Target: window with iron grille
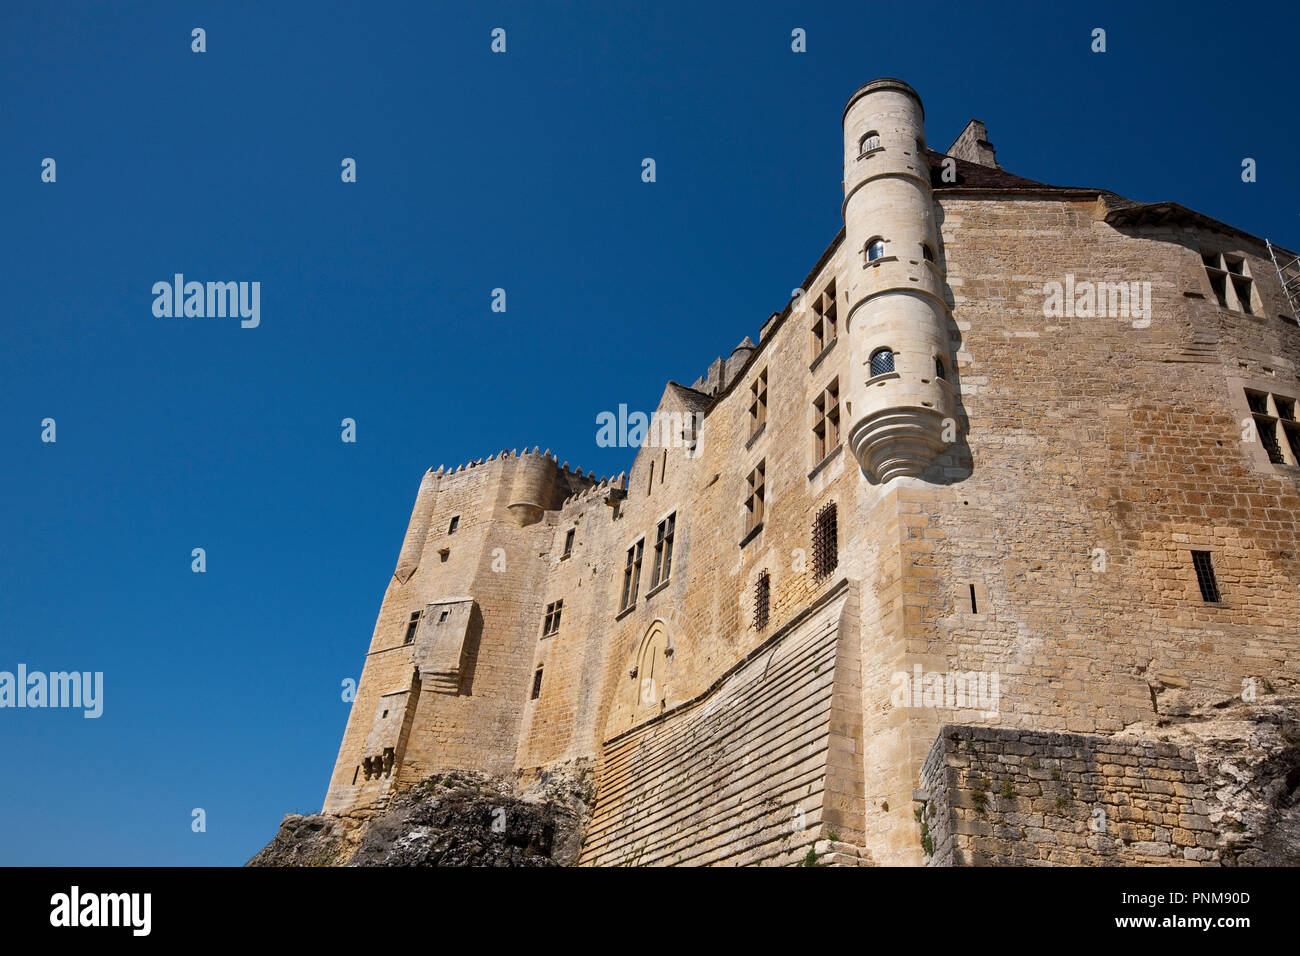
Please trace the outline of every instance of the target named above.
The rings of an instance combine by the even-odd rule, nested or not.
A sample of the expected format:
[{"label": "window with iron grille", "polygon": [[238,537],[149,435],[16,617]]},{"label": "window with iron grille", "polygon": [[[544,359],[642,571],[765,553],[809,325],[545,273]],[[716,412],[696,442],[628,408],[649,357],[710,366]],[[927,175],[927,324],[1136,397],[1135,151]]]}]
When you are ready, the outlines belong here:
[{"label": "window with iron grille", "polygon": [[750,474],[747,479],[748,492],[746,500],[746,533],[751,532],[763,522],[764,514],[765,484],[765,460],[762,460]]},{"label": "window with iron grille", "polygon": [[811,328],[811,356],[814,360],[837,339],[837,312],[835,286],[833,279],[820,294],[812,299],[813,320]]},{"label": "window with iron grille", "polygon": [[751,385],[750,422],[750,435],[755,434],[766,421],[767,399],[767,371],[765,367]]},{"label": "window with iron grille", "polygon": [[413,642],[415,637],[419,622],[422,615],[422,611],[417,611],[411,613],[405,635],[404,643],[409,644]]},{"label": "window with iron grille", "polygon": [[763,570],[756,579],[754,596],[755,604],[754,615],[755,629],[761,631],[768,626],[770,611],[770,592],[771,588],[770,575],[767,570]]},{"label": "window with iron grille", "polygon": [[880,148],[881,144],[879,135],[877,131],[872,130],[865,134],[860,141],[860,155],[871,151]]},{"label": "window with iron grille", "polygon": [[543,674],[543,669],[540,668],[535,671],[532,687],[530,699],[535,700],[539,698]]},{"label": "window with iron grille", "polygon": [[894,355],[889,346],[875,350],[870,357],[870,373],[871,377],[894,372]]},{"label": "window with iron grille", "polygon": [[621,610],[627,609],[635,602],[638,589],[644,546],[644,539],[640,539],[628,549],[624,577]]},{"label": "window with iron grille", "polygon": [[1192,551],[1193,563],[1202,598],[1207,603],[1220,603],[1220,596],[1212,563],[1210,552],[1202,551]]},{"label": "window with iron grille", "polygon": [[657,528],[654,562],[651,585],[653,587],[668,580],[671,568],[673,539],[675,526],[675,512],[660,523]]},{"label": "window with iron grille", "polygon": [[1253,280],[1244,257],[1218,253],[1205,253],[1202,258],[1215,297],[1221,307],[1249,314],[1254,314],[1253,291]]},{"label": "window with iron grille", "polygon": [[543,636],[551,636],[558,632],[559,628],[563,605],[562,599],[547,605],[544,621]]},{"label": "window with iron grille", "polygon": [[816,517],[812,531],[812,553],[814,577],[818,580],[824,579],[837,567],[838,561],[837,526],[837,510],[835,502],[831,502],[821,508]]},{"label": "window with iron grille", "polygon": [[567,557],[571,555],[573,550],[576,534],[576,529],[570,528],[566,534],[563,553],[562,557]]},{"label": "window with iron grille", "polygon": [[814,402],[814,426],[813,430],[815,451],[814,461],[820,463],[840,445],[840,423],[838,378],[832,380],[826,389]]}]

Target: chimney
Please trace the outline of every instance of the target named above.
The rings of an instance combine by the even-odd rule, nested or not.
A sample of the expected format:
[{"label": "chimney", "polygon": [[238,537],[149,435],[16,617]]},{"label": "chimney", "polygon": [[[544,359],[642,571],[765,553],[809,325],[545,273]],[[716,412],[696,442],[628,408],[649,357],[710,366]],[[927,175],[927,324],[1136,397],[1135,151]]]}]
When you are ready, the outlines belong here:
[{"label": "chimney", "polygon": [[964,161],[990,168],[1002,169],[996,160],[994,147],[987,137],[987,131],[983,123],[976,119],[971,119],[962,132],[947,150],[948,155]]}]

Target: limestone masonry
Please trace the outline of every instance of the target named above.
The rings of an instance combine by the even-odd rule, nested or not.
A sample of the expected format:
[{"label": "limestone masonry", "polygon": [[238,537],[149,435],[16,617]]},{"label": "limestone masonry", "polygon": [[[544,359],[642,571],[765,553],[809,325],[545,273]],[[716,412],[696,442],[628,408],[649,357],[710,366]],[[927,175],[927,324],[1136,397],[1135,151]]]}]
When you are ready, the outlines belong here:
[{"label": "limestone masonry", "polygon": [[657,415],[670,426],[640,449],[629,474],[599,480],[534,449],[425,473],[376,625],[322,812],[339,820],[373,817],[421,780],[454,771],[533,783],[575,774],[595,787],[577,862],[587,865],[1133,863],[1297,862],[1300,662],[1300,421],[1300,330],[1276,263],[1296,256],[1172,202],[1136,203],[1101,189],[1053,187],[1003,171],[982,124],[972,121],[945,155],[927,148],[920,96],[902,81],[879,78],[855,92],[844,111],[844,226],[801,284],[803,292],[691,386],[668,383]]}]

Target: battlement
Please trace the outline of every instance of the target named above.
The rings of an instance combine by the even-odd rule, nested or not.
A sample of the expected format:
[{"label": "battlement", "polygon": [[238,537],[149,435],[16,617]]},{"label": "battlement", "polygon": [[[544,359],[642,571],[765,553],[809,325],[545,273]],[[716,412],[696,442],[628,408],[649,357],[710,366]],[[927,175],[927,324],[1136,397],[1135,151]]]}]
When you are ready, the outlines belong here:
[{"label": "battlement", "polygon": [[[502,450],[486,457],[461,463],[452,468],[442,465],[435,469],[431,467],[427,472],[438,475],[451,475],[469,471],[487,464],[512,459],[547,459],[558,468],[564,476],[583,479],[584,473],[582,467],[572,468],[568,461],[560,463],[557,455],[548,448],[544,451],[540,450],[540,446],[534,446],[531,450],[525,447],[522,452],[516,449]],[[594,471],[586,475],[587,480],[602,480],[594,478]]]}]

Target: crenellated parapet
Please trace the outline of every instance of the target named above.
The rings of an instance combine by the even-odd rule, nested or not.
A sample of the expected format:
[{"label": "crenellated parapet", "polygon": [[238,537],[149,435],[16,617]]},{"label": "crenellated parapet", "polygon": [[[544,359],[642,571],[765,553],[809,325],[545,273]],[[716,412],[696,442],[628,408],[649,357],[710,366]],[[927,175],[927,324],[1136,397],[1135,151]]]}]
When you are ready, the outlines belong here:
[{"label": "crenellated parapet", "polygon": [[602,477],[594,482],[590,487],[575,493],[564,501],[563,506],[565,510],[582,510],[591,504],[610,504],[614,500],[622,500],[626,495],[628,480],[626,472],[621,472],[615,477]]}]

